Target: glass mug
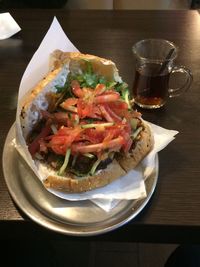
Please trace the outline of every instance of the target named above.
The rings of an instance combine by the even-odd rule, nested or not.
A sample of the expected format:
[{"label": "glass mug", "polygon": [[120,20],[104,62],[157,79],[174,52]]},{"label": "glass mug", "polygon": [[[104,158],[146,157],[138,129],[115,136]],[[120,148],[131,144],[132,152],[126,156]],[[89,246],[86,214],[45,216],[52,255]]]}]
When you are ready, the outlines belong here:
[{"label": "glass mug", "polygon": [[[139,106],[143,108],[153,109],[162,107],[166,102],[169,97],[174,97],[178,96],[183,92],[187,90],[191,85],[193,78],[191,72],[183,66],[174,66],[174,61],[177,56],[178,50],[175,44],[166,40],[160,39],[146,39],[138,42],[133,46],[132,51],[135,56],[136,62],[135,78],[133,86],[133,94],[134,102]],[[185,81],[181,87],[173,89],[169,88],[169,84],[170,76],[175,73],[180,73],[185,76]]]}]

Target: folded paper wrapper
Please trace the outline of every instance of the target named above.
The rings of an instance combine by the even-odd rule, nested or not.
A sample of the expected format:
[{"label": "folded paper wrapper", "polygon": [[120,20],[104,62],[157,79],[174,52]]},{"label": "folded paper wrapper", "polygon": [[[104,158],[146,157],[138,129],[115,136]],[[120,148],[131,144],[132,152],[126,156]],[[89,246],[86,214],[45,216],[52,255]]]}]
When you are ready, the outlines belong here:
[{"label": "folded paper wrapper", "polygon": [[[155,142],[154,148],[143,160],[136,169],[130,171],[127,175],[120,178],[108,185],[107,186],[90,191],[77,194],[73,194],[65,193],[50,189],[48,191],[61,198],[72,201],[90,200],[104,210],[108,211],[115,207],[121,200],[137,200],[146,197],[145,178],[146,180],[155,168],[155,158],[156,154],[170,143],[175,138],[174,136],[179,132],[172,130],[168,130],[153,124],[149,123],[154,136]],[[25,71],[20,84],[18,99],[18,108],[20,100],[30,88],[34,87],[49,71],[49,56],[54,50],[58,49],[70,52],[78,51],[65,34],[56,18],[55,17],[48,31],[38,49],[33,56]],[[15,139],[13,142],[19,152],[41,181],[45,177],[41,177],[29,153],[23,137],[22,136],[19,119],[19,109],[17,110],[16,125],[16,130],[17,134]]]},{"label": "folded paper wrapper", "polygon": [[17,23],[14,19],[10,14],[11,13],[5,12],[7,13],[1,13],[0,16],[0,40],[3,40],[9,38],[21,30],[20,26]]}]

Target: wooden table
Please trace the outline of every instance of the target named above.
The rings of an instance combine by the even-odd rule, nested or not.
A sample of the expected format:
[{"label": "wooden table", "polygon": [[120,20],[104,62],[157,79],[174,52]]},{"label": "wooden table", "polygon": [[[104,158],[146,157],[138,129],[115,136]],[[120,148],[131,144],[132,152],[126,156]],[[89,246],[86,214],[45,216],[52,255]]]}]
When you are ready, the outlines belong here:
[{"label": "wooden table", "polygon": [[[3,145],[8,131],[15,120],[18,87],[23,73],[34,52],[37,48],[52,21],[54,15],[56,15],[67,35],[79,50],[85,53],[95,54],[115,61],[123,78],[131,87],[133,82],[133,62],[131,48],[136,41],[146,38],[163,38],[175,42],[180,48],[177,64],[185,65],[191,69],[194,76],[194,80],[191,90],[178,98],[170,99],[165,107],[159,110],[151,111],[143,111],[143,118],[168,129],[174,129],[180,131],[175,140],[165,149],[159,153],[159,178],[155,193],[148,205],[137,218],[121,228],[110,233],[96,237],[91,237],[86,239],[128,241],[161,242],[198,242],[200,238],[200,118],[200,19],[198,11],[82,11],[48,10],[9,10],[23,30],[11,38],[0,42],[0,127],[1,155],[3,150]],[[47,237],[55,236],[61,238],[61,235],[49,231],[30,221],[13,203],[6,186],[1,167],[0,178],[0,236],[11,237],[43,235]]]}]

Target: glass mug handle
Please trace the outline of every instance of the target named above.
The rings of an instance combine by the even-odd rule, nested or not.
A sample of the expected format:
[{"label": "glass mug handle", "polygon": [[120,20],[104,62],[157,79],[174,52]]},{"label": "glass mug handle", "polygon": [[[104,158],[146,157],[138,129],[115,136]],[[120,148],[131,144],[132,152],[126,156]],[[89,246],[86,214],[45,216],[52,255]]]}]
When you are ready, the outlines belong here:
[{"label": "glass mug handle", "polygon": [[176,73],[181,73],[185,75],[186,77],[185,83],[180,87],[172,89],[171,87],[169,90],[169,97],[176,97],[178,96],[189,89],[191,85],[193,80],[193,76],[190,70],[183,66],[176,66],[174,67],[173,68],[171,74]]}]

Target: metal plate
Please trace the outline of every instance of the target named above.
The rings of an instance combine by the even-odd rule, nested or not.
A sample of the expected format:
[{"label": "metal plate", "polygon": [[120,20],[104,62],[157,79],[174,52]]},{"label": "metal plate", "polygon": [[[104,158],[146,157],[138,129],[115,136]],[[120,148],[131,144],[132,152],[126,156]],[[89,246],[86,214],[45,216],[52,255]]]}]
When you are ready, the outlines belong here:
[{"label": "metal plate", "polygon": [[18,153],[12,144],[12,141],[15,136],[15,129],[13,125],[8,133],[3,152],[3,169],[6,182],[11,195],[14,200],[24,213],[37,223],[47,228],[60,233],[77,236],[86,236],[95,235],[108,232],[121,226],[133,219],[141,212],[149,201],[153,193],[157,183],[158,173],[158,155],[156,158],[156,165],[155,169],[151,175],[145,182],[147,193],[147,198],[138,201],[132,200],[123,200],[109,212],[103,210],[90,201],[74,201],[74,202],[61,199],[50,193],[45,189],[39,180],[30,169],[22,158]]}]

